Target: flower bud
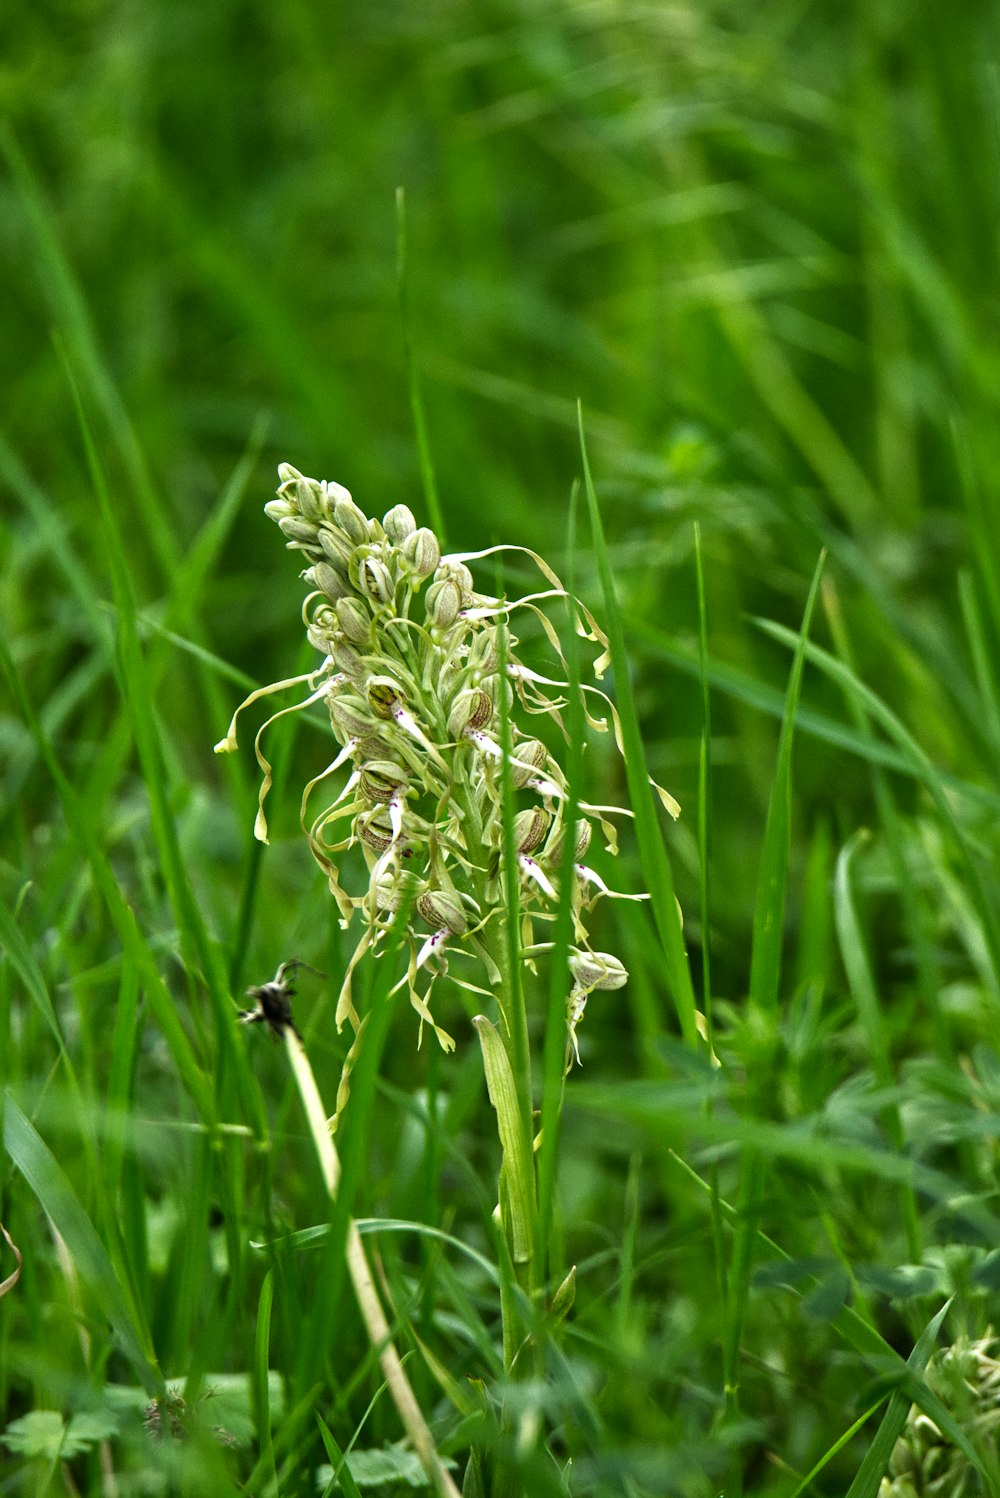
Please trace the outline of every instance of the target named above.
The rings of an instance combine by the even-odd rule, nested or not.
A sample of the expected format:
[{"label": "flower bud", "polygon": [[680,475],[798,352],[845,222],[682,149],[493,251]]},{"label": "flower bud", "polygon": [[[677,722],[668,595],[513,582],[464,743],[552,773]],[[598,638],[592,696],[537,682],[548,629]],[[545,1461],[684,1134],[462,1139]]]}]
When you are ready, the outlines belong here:
[{"label": "flower bud", "polygon": [[352,693],[342,693],[329,699],[329,710],[333,726],[343,739],[360,738],[372,732],[376,725],[365,703]]},{"label": "flower bud", "polygon": [[378,733],[373,731],[359,737],[356,747],[356,756],[359,761],[370,761],[391,759],[395,751],[394,746],[383,739]]},{"label": "flower bud", "polygon": [[463,935],[469,926],[466,915],[458,896],[453,893],[439,890],[425,892],[417,901],[417,908],[419,912],[428,923],[437,929],[445,929],[453,935]]},{"label": "flower bud", "polygon": [[361,601],[352,597],[340,597],[336,604],[336,616],[341,629],[346,637],[352,644],[364,646],[370,643],[372,638],[373,623],[370,613]]},{"label": "flower bud", "polygon": [[346,493],[337,499],[333,507],[333,517],[335,525],[357,545],[372,540],[369,522],[363,513]]},{"label": "flower bud", "polygon": [[366,680],[368,669],[363,658],[345,636],[341,635],[335,639],[330,653],[339,672],[352,681],[359,682]]},{"label": "flower bud", "polygon": [[408,778],[406,771],[393,761],[377,760],[369,763],[361,771],[359,783],[362,792],[370,801],[389,803],[396,799],[401,790],[406,786]]},{"label": "flower bud", "polygon": [[271,519],[277,523],[286,518],[297,513],[296,507],[283,498],[279,497],[267,502],[264,506],[264,513]]},{"label": "flower bud", "polygon": [[549,825],[549,815],[542,807],[533,807],[521,811],[515,816],[513,826],[514,843],[519,854],[530,854],[536,851],[544,839]]},{"label": "flower bud", "polygon": [[515,744],[511,764],[511,783],[515,789],[522,789],[545,764],[547,759],[547,749],[539,740],[530,739]]},{"label": "flower bud", "polygon": [[514,707],[514,690],[509,678],[492,677],[485,684],[490,691],[496,704],[500,701],[501,693],[505,702],[508,716],[512,716]]},{"label": "flower bud", "polygon": [[281,481],[278,491],[279,497],[308,519],[319,519],[323,512],[323,503],[324,495],[323,486],[316,481],[305,477],[289,464],[281,464],[277,470]]},{"label": "flower bud", "polygon": [[467,566],[451,557],[446,557],[441,560],[436,572],[435,581],[454,580],[462,591],[463,596],[471,594],[474,588],[474,580],[471,572]]},{"label": "flower bud", "polygon": [[278,523],[282,533],[288,541],[301,543],[315,547],[317,539],[317,528],[315,524],[292,514],[280,519]]},{"label": "flower bud", "polygon": [[346,584],[340,573],[323,561],[316,563],[301,574],[303,578],[311,586],[321,591],[332,601],[343,598],[346,593]]},{"label": "flower bud", "polygon": [[416,528],[416,522],[412,513],[407,506],[400,504],[389,510],[383,518],[383,526],[389,539],[394,545],[401,546],[409,535],[413,534]]},{"label": "flower bud", "polygon": [[324,494],[323,486],[314,480],[302,477],[296,484],[295,491],[300,511],[304,519],[317,522],[325,517]]},{"label": "flower bud", "polygon": [[442,630],[448,629],[455,623],[462,605],[462,590],[454,579],[444,579],[432,583],[427,591],[425,603],[427,620],[430,624]]},{"label": "flower bud", "polygon": [[332,480],[324,480],[321,485],[324,492],[326,514],[332,516],[337,501],[343,499],[351,502],[352,497],[350,491],[344,486]]},{"label": "flower bud", "polygon": [[403,554],[413,574],[419,579],[427,577],[435,570],[440,560],[440,546],[436,537],[432,531],[426,528],[419,528],[407,537],[403,546]]},{"label": "flower bud", "polygon": [[349,564],[354,554],[354,546],[348,537],[328,524],[324,524],[319,527],[317,534],[318,543],[330,563],[346,577]]},{"label": "flower bud", "polygon": [[493,713],[493,702],[488,693],[479,689],[469,689],[459,693],[449,713],[448,724],[449,734],[456,739],[461,737],[467,731],[478,731],[488,723]]},{"label": "flower bud", "polygon": [[[553,827],[544,853],[545,863],[556,868],[562,860],[565,837],[565,826],[557,822]],[[592,829],[590,822],[582,819],[575,823],[574,834],[575,838],[573,854],[574,862],[578,861],[584,856],[591,841]]]},{"label": "flower bud", "polygon": [[470,644],[468,662],[473,671],[481,678],[495,674],[499,663],[499,656],[496,644],[496,630],[491,629],[482,631]]},{"label": "flower bud", "polygon": [[616,990],[624,986],[628,979],[627,971],[619,959],[612,954],[599,952],[578,952],[570,956],[569,966],[578,987],[587,992],[595,990]]},{"label": "flower bud", "polygon": [[382,911],[394,911],[398,909],[401,902],[401,897],[397,882],[395,873],[389,870],[380,875],[375,884],[375,899],[377,908]]}]

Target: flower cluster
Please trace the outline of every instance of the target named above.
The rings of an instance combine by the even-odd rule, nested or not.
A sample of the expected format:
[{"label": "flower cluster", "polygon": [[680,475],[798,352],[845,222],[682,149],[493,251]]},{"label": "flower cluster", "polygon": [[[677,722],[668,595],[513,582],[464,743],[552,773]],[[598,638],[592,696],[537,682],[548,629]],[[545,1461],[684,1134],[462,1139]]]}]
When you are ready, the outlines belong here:
[{"label": "flower cluster", "polygon": [[[519,661],[509,619],[518,609],[532,612],[563,665],[557,632],[538,604],[555,599],[569,604],[578,633],[603,649],[594,669],[598,678],[607,662],[607,641],[584,606],[567,595],[556,576],[536,554],[528,552],[549,586],[512,602],[477,591],[467,563],[507,548],[442,557],[438,539],[399,504],[378,521],[367,517],[341,485],[306,478],[282,464],[278,494],[265,510],[307,564],[302,576],[310,588],[302,610],[308,638],[323,657],[317,671],[254,692],[241,707],[270,692],[305,684],[309,694],[284,713],[324,701],[340,752],[302,794],[302,822],[315,858],[324,870],[346,926],[359,910],[366,928],[351,959],[337,1008],[337,1024],[361,1028],[351,997],[351,975],[361,957],[379,944],[398,918],[405,919],[410,1002],[446,1050],[455,1044],[433,1017],[429,1002],[435,978],[447,971],[448,953],[477,957],[492,988],[501,983],[499,925],[506,906],[504,812],[505,782],[517,800],[513,831],[522,918],[521,951],[527,963],[552,944],[537,939],[536,924],[554,919],[567,836],[573,848],[571,988],[567,1003],[568,1053],[576,1053],[576,1030],[590,991],[621,988],[628,976],[617,957],[590,948],[585,918],[596,900],[612,892],[583,860],[596,821],[611,852],[616,851],[615,808],[579,803],[570,828],[567,780],[549,748],[514,720],[546,714],[561,728],[567,683],[538,675]],[[340,882],[343,855],[359,847],[369,870],[367,890],[352,896]],[[592,728],[618,727],[613,707],[595,687],[587,687],[583,710]],[[272,780],[260,737],[279,712],[260,728],[255,747],[263,773],[256,835],[267,841],[264,801]],[[347,773],[337,795],[316,815],[309,809],[318,786],[342,769]],[[239,709],[217,753],[234,749]],[[604,705],[596,718],[586,704],[595,693]],[[659,792],[673,816],[677,804]]]}]

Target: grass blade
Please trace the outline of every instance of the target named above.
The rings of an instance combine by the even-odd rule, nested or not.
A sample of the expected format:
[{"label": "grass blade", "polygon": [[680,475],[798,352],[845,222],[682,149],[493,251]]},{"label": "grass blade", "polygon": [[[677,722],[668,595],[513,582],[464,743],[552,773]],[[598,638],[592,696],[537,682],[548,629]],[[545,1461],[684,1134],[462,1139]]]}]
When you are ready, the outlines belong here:
[{"label": "grass blade", "polygon": [[[853,858],[866,834],[858,833],[846,844],[837,861],[835,884],[836,921],[842,959],[855,1003],[876,1079],[882,1087],[891,1091],[895,1082],[889,1051],[889,1045],[865,940],[854,904],[850,875]],[[906,1224],[909,1258],[912,1263],[920,1263],[922,1259],[919,1213],[912,1188],[905,1182],[901,1189],[903,1217]],[[882,1111],[883,1126],[893,1148],[902,1154],[905,1142],[901,1115],[897,1104],[888,1104]]]},{"label": "grass blade", "polygon": [[659,826],[658,813],[650,784],[636,706],[631,687],[622,616],[598,503],[586,451],[582,410],[578,407],[578,427],[583,474],[595,556],[604,599],[611,656],[623,740],[626,772],[641,864],[666,962],[667,977],[684,1040],[692,1047],[698,1046],[696,1004],[670,865]]},{"label": "grass blade", "polygon": [[[907,758],[914,773],[926,787],[944,826],[949,833],[965,871],[970,893],[981,923],[990,958],[992,983],[996,994],[1000,997],[1000,929],[994,907],[947,794],[944,780],[916,740],[884,702],[847,667],[828,652],[808,642],[805,647],[806,658],[857,700],[862,709],[881,726]],[[787,646],[798,648],[800,638],[779,624],[758,618],[753,621],[765,634]]]},{"label": "grass blade", "polygon": [[[880,1482],[887,1470],[894,1446],[904,1427],[912,1401],[900,1388],[893,1393],[874,1439],[847,1493],[844,1498],[876,1498]],[[938,1331],[950,1305],[948,1301],[931,1320],[914,1347],[907,1361],[907,1368],[922,1373],[934,1349]]]},{"label": "grass blade", "polygon": [[65,775],[35,714],[18,671],[5,642],[0,635],[0,659],[15,699],[57,790],[70,830],[89,867],[94,884],[104,901],[117,930],[124,949],[134,962],[141,978],[145,992],[181,1075],[206,1125],[214,1128],[216,1114],[207,1075],[201,1067],[158,969],[155,956],[139,932],[134,913],[123,895],[81,799]]},{"label": "grass blade", "polygon": [[270,1391],[269,1381],[271,1316],[274,1290],[274,1270],[267,1271],[261,1286],[255,1334],[253,1382],[253,1400],[257,1429],[258,1446],[262,1463],[267,1461],[269,1473],[274,1474],[274,1456],[271,1426]]},{"label": "grass blade", "polygon": [[418,451],[421,478],[430,527],[445,547],[445,530],[428,436],[419,369],[413,346],[408,277],[405,189],[400,185],[396,190],[397,271],[399,303],[410,405]]},{"label": "grass blade", "polygon": [[150,1398],[166,1393],[166,1384],[157,1366],[148,1333],[125,1294],[95,1229],[51,1151],[8,1092],[4,1100],[3,1145],[63,1239],[81,1277],[101,1307]]},{"label": "grass blade", "polygon": [[787,688],[776,770],[768,811],[758,881],[754,917],[750,988],[750,1002],[755,1008],[774,1014],[778,1007],[791,817],[791,770],[792,748],[809,630],[818,594],[825,553],[819,559],[812,580]]},{"label": "grass blade", "polygon": [[14,916],[4,901],[0,900],[0,950],[20,978],[23,985],[54,1037],[61,1053],[65,1054],[65,1044],[60,1025],[42,972]]}]

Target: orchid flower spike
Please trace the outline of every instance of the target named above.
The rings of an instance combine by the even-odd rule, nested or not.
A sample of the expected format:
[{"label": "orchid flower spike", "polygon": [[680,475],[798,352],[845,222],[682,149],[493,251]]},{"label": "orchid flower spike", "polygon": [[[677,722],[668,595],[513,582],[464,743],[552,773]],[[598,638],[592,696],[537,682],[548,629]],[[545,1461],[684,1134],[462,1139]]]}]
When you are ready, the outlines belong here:
[{"label": "orchid flower spike", "polygon": [[[585,918],[597,899],[613,892],[581,862],[597,823],[611,852],[617,841],[610,817],[629,814],[620,808],[579,806],[570,828],[567,779],[553,753],[523,725],[530,717],[550,716],[561,729],[568,682],[540,676],[520,663],[510,620],[521,609],[535,616],[564,668],[558,634],[538,602],[555,599],[568,603],[577,631],[600,650],[593,671],[599,678],[607,662],[607,640],[587,609],[571,597],[543,559],[527,551],[548,586],[513,602],[477,591],[469,564],[494,552],[442,556],[438,540],[402,503],[377,520],[368,517],[339,484],[312,480],[283,463],[277,496],[265,509],[305,564],[304,626],[321,660],[314,672],[253,693],[242,707],[271,692],[304,686],[303,700],[271,717],[257,733],[255,748],[263,774],[255,834],[268,840],[264,804],[272,780],[261,737],[274,718],[319,702],[325,704],[337,748],[327,768],[304,788],[302,828],[339,908],[344,928],[358,915],[365,926],[346,972],[336,1020],[361,1030],[350,989],[354,968],[402,921],[410,957],[405,985],[422,1026],[429,1025],[445,1051],[455,1046],[429,1007],[433,987],[453,956],[479,960],[492,984],[498,975],[489,955],[489,927],[506,909],[506,879],[518,879],[525,961],[532,962],[532,921],[554,918],[566,837],[573,843],[573,938],[567,1003],[567,1066],[577,1053],[576,1029],[590,991],[621,987],[628,975],[615,956],[590,950]],[[589,686],[583,707],[591,727],[620,736],[613,704]],[[503,798],[506,779],[519,800],[514,823],[516,867],[505,868]],[[368,870],[367,888],[348,892],[340,878],[345,853],[360,848]],[[309,809],[318,788],[338,776],[341,784],[321,811]],[[504,776],[500,705],[506,704],[512,753]],[[240,708],[217,752],[233,750]],[[664,804],[676,817],[678,804],[657,786]],[[603,705],[596,717],[587,703],[596,695]]]}]

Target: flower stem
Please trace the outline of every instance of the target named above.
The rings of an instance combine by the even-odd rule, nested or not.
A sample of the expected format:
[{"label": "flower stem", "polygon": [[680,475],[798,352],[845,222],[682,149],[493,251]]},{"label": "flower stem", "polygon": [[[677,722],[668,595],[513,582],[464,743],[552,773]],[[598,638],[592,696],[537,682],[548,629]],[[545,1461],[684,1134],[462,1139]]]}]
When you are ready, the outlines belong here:
[{"label": "flower stem", "polygon": [[[357,1302],[371,1343],[377,1354],[382,1372],[404,1427],[438,1498],[460,1498],[458,1490],[440,1458],[431,1433],[408,1380],[379,1297],[356,1222],[349,1218],[346,1245],[348,1267]],[[340,1178],[340,1163],[308,1056],[297,1032],[289,1025],[284,1031],[286,1049],[307,1118],[326,1188],[331,1200],[335,1201]]]}]

